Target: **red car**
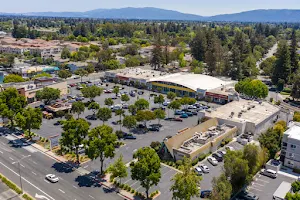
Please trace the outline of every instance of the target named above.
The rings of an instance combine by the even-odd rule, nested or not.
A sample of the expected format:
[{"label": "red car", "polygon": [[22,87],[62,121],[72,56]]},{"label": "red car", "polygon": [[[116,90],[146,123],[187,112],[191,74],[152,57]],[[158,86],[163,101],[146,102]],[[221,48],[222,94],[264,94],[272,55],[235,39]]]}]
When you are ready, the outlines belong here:
[{"label": "red car", "polygon": [[71,87],[75,87],[77,85],[75,84],[70,84]]},{"label": "red car", "polygon": [[174,118],[173,121],[176,121],[183,122],[183,119],[181,118]]}]

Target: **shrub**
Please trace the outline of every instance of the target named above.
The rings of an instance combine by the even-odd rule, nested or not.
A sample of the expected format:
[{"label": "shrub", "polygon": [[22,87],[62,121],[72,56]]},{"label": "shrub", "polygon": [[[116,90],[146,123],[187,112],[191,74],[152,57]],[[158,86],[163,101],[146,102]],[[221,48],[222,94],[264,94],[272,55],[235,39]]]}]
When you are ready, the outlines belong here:
[{"label": "shrub", "polygon": [[135,194],[136,191],[132,188],[130,192],[133,194]]},{"label": "shrub", "polygon": [[195,158],[192,162],[192,166],[194,166],[199,162],[199,158]]},{"label": "shrub", "polygon": [[12,182],[5,177],[1,176],[3,177],[1,178],[2,182],[6,184],[9,188],[13,190],[19,194],[21,194],[21,192],[22,192],[20,188]]},{"label": "shrub", "polygon": [[293,172],[298,173],[300,173],[300,169],[296,168],[293,168]]},{"label": "shrub", "polygon": [[300,191],[300,181],[294,181],[292,184],[292,189],[295,194],[297,192]]},{"label": "shrub", "polygon": [[183,164],[182,160],[177,160],[176,163],[177,166],[179,166]]},{"label": "shrub", "polygon": [[24,194],[22,195],[23,199],[28,200],[34,200],[32,197],[27,194]]},{"label": "shrub", "polygon": [[270,100],[271,104],[272,103],[274,99],[271,97]]},{"label": "shrub", "polygon": [[291,93],[292,90],[289,88],[285,88],[281,91],[287,93]]},{"label": "shrub", "polygon": [[203,154],[199,156],[201,157],[198,158],[198,161],[200,161],[204,160],[207,156],[207,154]]},{"label": "shrub", "polygon": [[124,135],[122,131],[118,130],[117,132],[116,130],[116,134],[118,138],[119,139],[124,138]]}]

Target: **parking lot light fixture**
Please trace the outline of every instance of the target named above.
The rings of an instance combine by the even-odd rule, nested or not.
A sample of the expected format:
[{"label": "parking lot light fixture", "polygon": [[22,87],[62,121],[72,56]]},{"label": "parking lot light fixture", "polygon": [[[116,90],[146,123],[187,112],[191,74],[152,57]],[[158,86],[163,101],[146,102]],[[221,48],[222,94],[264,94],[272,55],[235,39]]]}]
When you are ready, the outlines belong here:
[{"label": "parking lot light fixture", "polygon": [[28,158],[32,155],[29,155],[25,156],[12,164],[17,163],[18,163],[19,173],[20,180],[21,194],[23,194],[22,179],[21,172],[20,163],[23,159]]}]

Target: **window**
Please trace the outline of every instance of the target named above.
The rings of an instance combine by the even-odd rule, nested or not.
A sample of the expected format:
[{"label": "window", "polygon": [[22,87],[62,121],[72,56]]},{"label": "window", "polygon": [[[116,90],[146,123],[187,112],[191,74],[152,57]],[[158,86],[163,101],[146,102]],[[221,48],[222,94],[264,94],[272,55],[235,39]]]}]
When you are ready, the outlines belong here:
[{"label": "window", "polygon": [[289,157],[294,157],[294,154],[293,153],[289,153]]},{"label": "window", "polygon": [[293,165],[295,164],[291,161],[288,161],[288,165]]},{"label": "window", "polygon": [[291,144],[291,149],[296,149],[296,145]]},{"label": "window", "polygon": [[285,147],[287,146],[287,143],[285,142],[284,141],[282,145]]}]

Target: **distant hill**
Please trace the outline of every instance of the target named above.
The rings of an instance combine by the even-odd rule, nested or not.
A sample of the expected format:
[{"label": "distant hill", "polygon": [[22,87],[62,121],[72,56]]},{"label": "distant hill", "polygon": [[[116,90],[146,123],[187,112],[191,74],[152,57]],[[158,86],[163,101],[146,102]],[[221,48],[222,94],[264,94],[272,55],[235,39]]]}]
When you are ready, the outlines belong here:
[{"label": "distant hill", "polygon": [[182,20],[205,21],[226,21],[249,22],[300,22],[300,10],[281,9],[259,10],[255,10],[242,12],[238,13],[218,15],[206,17],[201,16],[192,14],[183,13],[176,11],[156,8],[150,7],[139,8],[127,7],[128,8],[112,9],[99,9],[83,12],[42,12],[20,13],[0,13],[0,15],[13,15],[36,16],[63,17],[74,17],[79,18],[83,17],[88,18],[115,19],[131,19],[154,20]]}]

